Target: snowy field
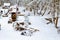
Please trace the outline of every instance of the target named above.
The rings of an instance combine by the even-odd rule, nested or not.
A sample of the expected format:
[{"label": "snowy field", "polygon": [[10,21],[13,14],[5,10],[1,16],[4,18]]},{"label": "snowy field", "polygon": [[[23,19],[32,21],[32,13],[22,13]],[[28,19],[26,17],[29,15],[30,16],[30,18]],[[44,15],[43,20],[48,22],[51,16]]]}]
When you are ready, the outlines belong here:
[{"label": "snowy field", "polygon": [[[1,17],[0,20],[1,27],[0,34],[0,40],[60,40],[60,34],[57,33],[57,29],[55,28],[53,23],[51,24],[47,24],[49,25],[45,24],[48,22],[44,19],[44,15],[43,17],[39,16],[29,16],[29,20],[31,23],[32,24],[28,26],[31,27],[41,30],[37,32],[34,32],[32,36],[25,36],[21,35],[21,32],[19,31],[15,31],[13,27],[12,28],[12,24],[8,24],[9,17]],[[19,20],[20,19],[21,22],[24,18],[23,16],[20,16]]]}]

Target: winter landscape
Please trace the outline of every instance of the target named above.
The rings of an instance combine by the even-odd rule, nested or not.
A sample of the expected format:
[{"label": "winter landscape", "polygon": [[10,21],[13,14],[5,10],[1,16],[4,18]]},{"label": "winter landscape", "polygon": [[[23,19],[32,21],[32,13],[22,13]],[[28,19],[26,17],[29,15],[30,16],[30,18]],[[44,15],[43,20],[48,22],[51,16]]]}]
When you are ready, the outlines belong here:
[{"label": "winter landscape", "polygon": [[[8,1],[6,0],[5,1],[5,2],[1,0],[0,1],[0,2],[3,2],[3,4],[1,3],[2,5],[0,7],[0,40],[60,40],[60,11],[59,13],[60,9],[59,7],[60,7],[60,3],[57,2],[59,1],[60,2],[59,0],[56,1],[57,0],[54,1],[50,0],[52,1],[46,0],[41,0],[43,1],[39,0],[31,0],[27,1],[27,0],[26,1],[22,0],[24,1],[18,0],[19,1],[14,0],[16,1],[13,0],[14,1],[12,2],[12,0]],[[58,6],[52,6],[56,4],[54,3],[56,2],[57,4],[56,5],[59,4]],[[13,2],[15,2],[14,4]]]}]

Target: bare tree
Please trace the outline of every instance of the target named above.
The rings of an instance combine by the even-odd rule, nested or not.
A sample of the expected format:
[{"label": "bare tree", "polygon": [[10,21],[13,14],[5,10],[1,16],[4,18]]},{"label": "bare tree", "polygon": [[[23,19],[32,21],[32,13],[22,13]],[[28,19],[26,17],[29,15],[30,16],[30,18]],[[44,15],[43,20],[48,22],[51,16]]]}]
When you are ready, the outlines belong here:
[{"label": "bare tree", "polygon": [[52,20],[53,24],[54,23],[56,28],[58,28],[57,24],[58,24],[59,12],[60,8],[59,10],[59,4],[60,0],[52,0],[52,1],[49,6],[51,11],[50,10],[52,17],[53,22]]}]

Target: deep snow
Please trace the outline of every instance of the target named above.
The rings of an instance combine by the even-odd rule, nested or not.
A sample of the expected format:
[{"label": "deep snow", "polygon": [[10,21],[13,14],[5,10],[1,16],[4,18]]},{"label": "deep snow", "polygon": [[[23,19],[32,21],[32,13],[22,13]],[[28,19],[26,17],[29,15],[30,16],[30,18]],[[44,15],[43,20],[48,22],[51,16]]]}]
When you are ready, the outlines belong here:
[{"label": "deep snow", "polygon": [[[32,24],[28,26],[31,27],[36,28],[40,30],[40,31],[33,33],[33,35],[31,36],[23,36],[19,33],[22,33],[19,31],[15,31],[12,26],[12,24],[8,24],[8,19],[10,18],[6,17],[2,18],[2,16],[0,20],[1,25],[0,36],[0,40],[60,40],[60,34],[57,33],[57,30],[54,26],[54,24],[48,24],[47,26],[46,22],[48,22],[43,18],[45,17],[37,16],[29,16],[29,20]],[[22,21],[24,17],[22,16],[20,16],[20,17]]]},{"label": "deep snow", "polygon": [[[37,32],[34,32],[32,36],[22,36],[20,31],[15,31],[13,27],[12,28],[12,24],[8,24],[8,21],[10,16],[8,17],[1,17],[0,20],[1,27],[0,34],[0,40],[60,40],[60,34],[58,34],[57,30],[54,25],[53,23],[47,24],[49,25],[45,24],[48,22],[43,18],[50,17],[52,16],[48,15],[45,14],[44,16],[29,16],[29,20],[31,23],[32,24],[27,27],[30,27],[35,28],[41,30]],[[24,16],[20,16],[16,19],[20,20],[18,22],[24,21]],[[22,11],[24,8],[22,6],[23,9],[19,8],[22,9],[20,11],[23,13],[28,13],[30,11],[26,12],[28,11],[24,12]],[[60,24],[59,22],[58,24],[59,27],[60,25],[59,24]],[[60,23],[60,18],[59,17],[59,21]]]}]

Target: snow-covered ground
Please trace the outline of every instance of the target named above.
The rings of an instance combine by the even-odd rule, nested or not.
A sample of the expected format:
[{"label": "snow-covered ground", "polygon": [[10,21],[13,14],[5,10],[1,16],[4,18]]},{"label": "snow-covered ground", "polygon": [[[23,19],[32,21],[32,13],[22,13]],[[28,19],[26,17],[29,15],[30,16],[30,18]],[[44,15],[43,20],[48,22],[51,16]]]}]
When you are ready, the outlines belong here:
[{"label": "snow-covered ground", "polygon": [[[48,22],[43,18],[49,17],[53,17],[50,15],[46,15],[46,14],[43,16],[29,16],[29,20],[31,23],[32,24],[27,27],[30,27],[35,28],[41,31],[34,32],[32,36],[22,36],[20,31],[15,31],[13,27],[12,28],[12,24],[8,24],[8,21],[10,16],[8,17],[1,17],[0,20],[1,27],[0,34],[0,40],[60,40],[60,34],[58,34],[57,30],[54,25],[53,23],[47,24],[49,25],[45,24]],[[24,14],[25,13],[26,14],[31,12],[27,11],[23,12],[24,9],[26,9],[22,7],[22,8],[19,9],[20,12]],[[24,16],[20,16],[17,18],[19,21],[19,22],[24,21]],[[59,21],[60,23],[60,17],[59,19],[58,26],[60,26],[59,23],[60,25]]]},{"label": "snow-covered ground", "polygon": [[[57,29],[55,28],[53,23],[51,24],[47,24],[49,25],[45,24],[48,22],[44,19],[44,15],[43,17],[41,16],[29,16],[29,20],[32,24],[28,26],[31,27],[41,30],[32,34],[34,35],[30,36],[22,36],[20,31],[15,31],[13,27],[12,28],[12,24],[8,24],[9,17],[1,17],[0,22],[1,26],[0,35],[0,40],[60,40],[60,34],[57,33]],[[24,18],[23,16],[20,16],[19,20],[20,19],[21,22]]]}]

